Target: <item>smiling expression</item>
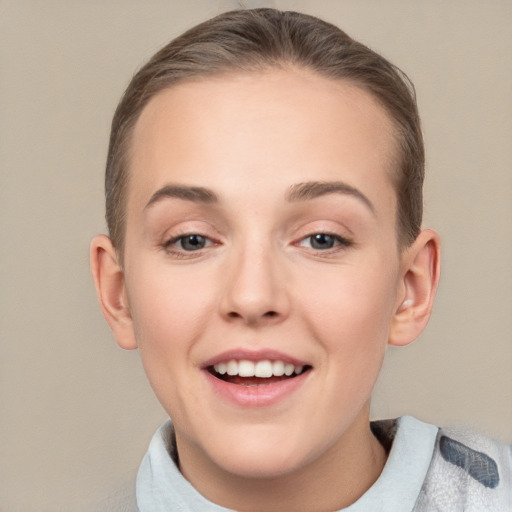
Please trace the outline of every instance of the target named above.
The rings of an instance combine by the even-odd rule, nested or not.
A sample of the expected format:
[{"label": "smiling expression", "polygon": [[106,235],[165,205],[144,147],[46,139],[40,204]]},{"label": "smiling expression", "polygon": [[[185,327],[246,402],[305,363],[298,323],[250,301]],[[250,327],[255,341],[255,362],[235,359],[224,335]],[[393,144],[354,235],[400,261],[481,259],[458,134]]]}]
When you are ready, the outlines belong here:
[{"label": "smiling expression", "polygon": [[333,456],[363,427],[367,429],[370,396],[381,365],[395,313],[402,299],[401,260],[396,231],[396,199],[390,177],[395,147],[392,124],[384,109],[368,93],[349,83],[328,80],[302,70],[287,69],[256,74],[228,75],[177,85],[156,95],[145,108],[134,129],[131,155],[124,262],[126,296],[141,357],[151,385],[175,425],[182,471],[199,466],[248,477],[286,475]]}]

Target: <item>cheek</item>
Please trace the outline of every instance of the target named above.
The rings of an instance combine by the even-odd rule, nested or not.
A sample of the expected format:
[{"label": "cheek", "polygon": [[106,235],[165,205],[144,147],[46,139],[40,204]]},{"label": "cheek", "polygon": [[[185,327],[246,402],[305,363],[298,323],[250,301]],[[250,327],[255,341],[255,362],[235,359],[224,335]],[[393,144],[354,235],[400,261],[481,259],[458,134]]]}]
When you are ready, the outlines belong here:
[{"label": "cheek", "polygon": [[[374,352],[381,353],[385,349],[392,319],[396,290],[396,277],[391,268],[370,261],[368,265],[347,266],[316,274],[313,287],[304,285],[299,295],[303,297],[302,312],[315,336],[329,353],[330,358],[354,359],[359,357],[368,360]],[[380,272],[384,268],[388,268],[387,272]]]},{"label": "cheek", "polygon": [[[165,266],[157,270],[157,265],[148,265],[147,268],[141,267],[130,283],[130,302],[135,332],[141,352],[153,357],[170,352],[187,351],[197,338],[203,333],[213,305],[214,294],[211,280],[201,278],[198,273],[194,274],[181,271],[175,268],[171,269]],[[175,360],[174,356],[170,361]]]},{"label": "cheek", "polygon": [[200,415],[200,399],[189,386],[190,378],[197,370],[191,354],[198,341],[208,330],[207,322],[211,315],[215,295],[212,286],[208,286],[208,281],[201,283],[204,279],[194,278],[176,270],[171,271],[164,266],[157,271],[155,265],[141,266],[130,282],[131,307],[133,323],[142,363],[150,385],[162,405],[178,424],[186,422],[186,414]]}]

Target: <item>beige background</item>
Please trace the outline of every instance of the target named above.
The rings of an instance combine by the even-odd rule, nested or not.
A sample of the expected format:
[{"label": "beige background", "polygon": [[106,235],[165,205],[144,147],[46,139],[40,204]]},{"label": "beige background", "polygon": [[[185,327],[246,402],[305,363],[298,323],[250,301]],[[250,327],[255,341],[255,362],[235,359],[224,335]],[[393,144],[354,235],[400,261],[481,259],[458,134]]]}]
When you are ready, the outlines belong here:
[{"label": "beige background", "polygon": [[[0,511],[5,512],[88,512],[111,510],[108,499],[113,490],[132,486],[136,469],[152,434],[165,417],[146,382],[136,353],[118,350],[97,305],[88,267],[89,240],[103,229],[103,173],[110,119],[119,97],[134,69],[169,39],[198,22],[237,4],[229,1],[125,0],[4,0],[0,2],[0,422]],[[391,59],[408,73],[417,86],[427,145],[426,224],[440,231],[444,245],[442,282],[433,319],[421,339],[410,348],[390,350],[375,398],[374,417],[388,417],[408,413],[438,424],[468,424],[509,442],[512,437],[512,36],[512,2],[508,0],[415,0],[344,0],[322,1],[246,2],[296,9],[326,18]]]}]

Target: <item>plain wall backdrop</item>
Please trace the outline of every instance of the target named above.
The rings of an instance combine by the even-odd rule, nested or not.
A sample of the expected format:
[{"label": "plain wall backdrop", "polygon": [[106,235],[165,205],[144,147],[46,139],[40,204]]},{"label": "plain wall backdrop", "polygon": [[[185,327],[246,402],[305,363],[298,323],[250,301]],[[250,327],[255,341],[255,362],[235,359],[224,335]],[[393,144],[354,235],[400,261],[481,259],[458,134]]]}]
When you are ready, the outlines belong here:
[{"label": "plain wall backdrop", "polygon": [[[175,35],[219,12],[236,7],[236,1],[119,0],[0,0],[0,511],[5,512],[109,512],[109,496],[122,488],[132,489],[136,470],[155,429],[166,417],[146,382],[137,353],[119,350],[101,314],[89,272],[88,254],[91,237],[104,230],[103,175],[111,117],[119,98],[135,69]],[[512,1],[508,0],[386,0],[285,0],[272,2],[246,2],[247,6],[265,5],[311,13],[332,22],[399,65],[416,84],[427,149],[425,225],[439,230],[443,243],[443,273],[436,306],[430,325],[420,339],[410,347],[390,350],[373,400],[373,417],[394,417],[408,412],[434,424],[465,424],[507,441],[512,440]]]}]

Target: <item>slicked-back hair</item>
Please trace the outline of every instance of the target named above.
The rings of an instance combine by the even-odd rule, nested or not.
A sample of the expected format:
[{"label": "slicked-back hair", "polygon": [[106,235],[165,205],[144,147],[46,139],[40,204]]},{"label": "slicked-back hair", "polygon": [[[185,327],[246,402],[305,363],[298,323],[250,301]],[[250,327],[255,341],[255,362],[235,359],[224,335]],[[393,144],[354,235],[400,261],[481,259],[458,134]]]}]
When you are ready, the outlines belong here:
[{"label": "slicked-back hair", "polygon": [[297,67],[314,72],[323,77],[350,82],[371,94],[387,112],[394,125],[397,148],[390,175],[397,195],[397,238],[399,246],[404,247],[412,243],[420,232],[422,219],[422,190],[424,175],[424,147],[413,85],[404,73],[380,55],[350,37],[336,26],[311,16],[295,12],[263,8],[227,12],[194,27],[172,41],[155,54],[132,78],[115,112],[112,123],[105,178],[106,218],[110,236],[121,259],[124,247],[127,190],[129,181],[130,147],[134,126],[143,109],[156,94],[177,84],[223,74],[263,72],[273,68]]}]

